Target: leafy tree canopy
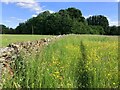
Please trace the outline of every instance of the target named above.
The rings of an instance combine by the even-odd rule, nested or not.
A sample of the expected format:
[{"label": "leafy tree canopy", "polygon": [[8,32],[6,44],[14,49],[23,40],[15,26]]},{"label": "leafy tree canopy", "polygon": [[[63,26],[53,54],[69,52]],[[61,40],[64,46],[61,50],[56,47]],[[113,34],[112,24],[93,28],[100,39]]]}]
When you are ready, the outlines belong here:
[{"label": "leafy tree canopy", "polygon": [[109,26],[108,18],[102,15],[98,15],[90,16],[89,18],[85,19],[80,10],[73,7],[65,9],[64,9],[59,10],[58,12],[54,13],[51,14],[49,11],[45,11],[37,15],[37,17],[33,17],[29,19],[25,22],[19,24],[15,29],[9,28],[4,25],[1,25],[2,29],[2,33],[7,34],[37,34],[44,35],[42,34],[49,35],[68,34],[72,33],[79,34],[96,34],[105,35],[103,34],[112,35],[119,35],[119,31],[118,33],[119,27],[115,26]]}]

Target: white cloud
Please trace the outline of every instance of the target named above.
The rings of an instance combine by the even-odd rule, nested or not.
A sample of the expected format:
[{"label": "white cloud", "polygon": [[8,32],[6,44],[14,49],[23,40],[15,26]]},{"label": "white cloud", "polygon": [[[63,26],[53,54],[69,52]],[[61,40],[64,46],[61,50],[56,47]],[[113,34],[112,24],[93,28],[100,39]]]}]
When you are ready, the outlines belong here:
[{"label": "white cloud", "polygon": [[23,8],[27,8],[33,11],[35,11],[36,14],[39,14],[42,10],[42,8],[37,4],[39,3],[33,2],[21,2],[17,3],[17,5]]},{"label": "white cloud", "polygon": [[[10,3],[15,3],[16,5],[21,7],[22,8],[26,8],[32,10],[30,11],[35,11],[36,14],[31,16],[35,16],[35,15],[45,11],[47,11],[42,9],[46,6],[40,6],[38,2],[34,0],[2,0],[0,1],[7,4]],[[47,10],[51,12],[49,13],[53,13],[55,12],[51,10]],[[13,18],[14,18],[14,17],[13,16]]]},{"label": "white cloud", "polygon": [[6,23],[10,23],[12,21],[8,20],[5,20]]},{"label": "white cloud", "polygon": [[33,16],[32,14],[32,17],[36,17],[38,16],[34,14]]},{"label": "white cloud", "polygon": [[[55,11],[49,10],[44,10],[40,12],[49,11],[51,13],[55,13]],[[37,14],[33,14],[32,17],[37,17]]]},{"label": "white cloud", "polygon": [[111,26],[115,25],[118,26],[118,21],[110,21],[109,24]]},{"label": "white cloud", "polygon": [[[35,14],[31,16],[34,17],[35,17],[40,13],[45,11],[47,11],[42,9],[46,6],[40,6],[38,2],[35,0],[2,0],[0,1],[7,4],[10,3],[15,3],[16,5],[21,7],[22,8],[26,8],[32,10],[30,11],[35,11]],[[55,12],[51,10],[47,10],[51,13],[55,13]],[[14,18],[16,17],[12,17],[10,18]]]},{"label": "white cloud", "polygon": [[25,20],[17,18],[18,19],[16,20],[21,22]]},{"label": "white cloud", "polygon": [[116,20],[117,21],[113,20],[115,21],[111,20],[108,16],[106,16],[108,20],[109,24],[109,26],[114,26],[112,25],[118,26],[118,21]]},{"label": "white cloud", "polygon": [[15,17],[11,17],[6,20],[4,20],[1,22],[0,23],[13,28],[16,28],[16,25],[17,27],[19,23],[22,23],[26,21],[27,20]]},{"label": "white cloud", "polygon": [[8,3],[6,4],[11,3],[24,2],[28,2],[32,3],[36,1],[34,0],[1,0],[1,2]]},{"label": "white cloud", "polygon": [[111,20],[108,16],[104,16],[107,17],[109,24],[109,26],[115,26],[113,25],[118,26],[118,21],[116,20]]},{"label": "white cloud", "polygon": [[47,10],[51,13],[55,13],[55,11],[49,10]]},{"label": "white cloud", "polygon": [[2,0],[0,1],[7,4],[10,3],[14,3],[18,6],[20,6],[20,7],[29,9],[33,11],[35,11],[36,14],[38,14],[42,11],[42,7],[34,0]]},{"label": "white cloud", "polygon": [[117,21],[113,20],[115,21],[111,20],[108,16],[104,16],[107,17],[109,24],[109,26],[113,26],[114,25],[118,26],[118,21],[116,20]]},{"label": "white cloud", "polygon": [[55,13],[56,12],[48,9],[44,10],[41,12],[48,11],[51,13]]},{"label": "white cloud", "polygon": [[26,20],[24,19],[23,19],[15,17],[10,17],[9,21],[13,22],[11,21],[18,22],[24,22]]},{"label": "white cloud", "polygon": [[91,16],[93,15],[87,15],[89,16],[84,16],[85,18],[86,19],[90,17]]}]

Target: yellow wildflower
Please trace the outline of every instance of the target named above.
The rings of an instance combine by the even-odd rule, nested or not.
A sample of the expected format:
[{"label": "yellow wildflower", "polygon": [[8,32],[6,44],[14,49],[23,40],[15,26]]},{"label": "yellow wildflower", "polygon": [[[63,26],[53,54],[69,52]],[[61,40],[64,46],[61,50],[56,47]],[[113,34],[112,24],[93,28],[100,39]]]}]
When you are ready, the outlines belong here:
[{"label": "yellow wildflower", "polygon": [[115,85],[115,83],[112,84]]},{"label": "yellow wildflower", "polygon": [[57,72],[53,72],[56,74],[59,74],[58,70]]}]

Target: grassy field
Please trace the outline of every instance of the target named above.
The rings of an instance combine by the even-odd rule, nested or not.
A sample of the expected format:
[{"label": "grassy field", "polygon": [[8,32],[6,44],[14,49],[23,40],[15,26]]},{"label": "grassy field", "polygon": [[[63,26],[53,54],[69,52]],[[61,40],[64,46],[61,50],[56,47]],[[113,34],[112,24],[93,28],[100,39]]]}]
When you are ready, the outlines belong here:
[{"label": "grassy field", "polygon": [[7,34],[9,35],[1,35],[0,38],[1,43],[0,41],[1,44],[0,47],[4,47],[10,44],[11,43],[13,43],[25,41],[31,41],[38,40],[42,38],[52,37],[49,35],[11,35]]},{"label": "grassy field", "polygon": [[41,52],[35,55],[28,57],[24,57],[24,55],[20,56],[15,62],[14,66],[10,66],[14,68],[14,77],[8,79],[8,76],[3,78],[4,84],[2,87],[7,88],[5,87],[18,88],[47,88],[117,88],[118,86],[118,37],[116,36],[107,36],[77,35],[69,35],[55,41],[41,49]]}]

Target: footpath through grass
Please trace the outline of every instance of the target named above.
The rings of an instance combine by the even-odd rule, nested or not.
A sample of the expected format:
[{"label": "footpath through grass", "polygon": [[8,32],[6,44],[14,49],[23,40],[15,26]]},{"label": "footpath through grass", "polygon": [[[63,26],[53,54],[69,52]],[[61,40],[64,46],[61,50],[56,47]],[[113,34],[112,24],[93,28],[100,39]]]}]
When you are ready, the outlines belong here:
[{"label": "footpath through grass", "polygon": [[118,42],[117,37],[100,36],[74,35],[68,35],[53,42],[49,45],[42,48],[41,52],[35,55],[28,57],[29,58],[24,57],[24,55],[19,58],[15,61],[14,68],[14,77],[8,79],[8,78],[4,76],[4,83],[3,87],[6,88],[6,87],[13,88],[117,88],[118,86]]},{"label": "footpath through grass", "polygon": [[0,47],[5,47],[6,46],[12,43],[21,42],[26,41],[30,41],[39,40],[43,38],[51,37],[51,35],[15,35],[5,34],[7,35],[4,34],[0,36],[0,40],[1,42],[0,43],[2,43],[2,46],[0,44]]}]

